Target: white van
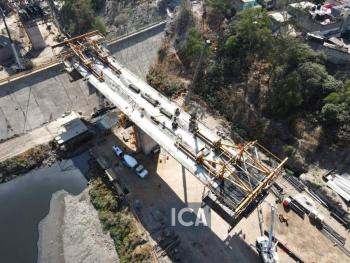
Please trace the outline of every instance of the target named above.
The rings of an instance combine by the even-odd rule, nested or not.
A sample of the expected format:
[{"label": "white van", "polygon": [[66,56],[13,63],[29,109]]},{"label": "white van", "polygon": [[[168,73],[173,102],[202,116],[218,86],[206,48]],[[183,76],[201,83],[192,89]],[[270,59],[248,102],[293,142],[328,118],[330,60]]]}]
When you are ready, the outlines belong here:
[{"label": "white van", "polygon": [[128,168],[133,169],[138,165],[138,163],[136,159],[132,156],[128,154],[124,154],[123,157],[122,157],[125,164]]}]

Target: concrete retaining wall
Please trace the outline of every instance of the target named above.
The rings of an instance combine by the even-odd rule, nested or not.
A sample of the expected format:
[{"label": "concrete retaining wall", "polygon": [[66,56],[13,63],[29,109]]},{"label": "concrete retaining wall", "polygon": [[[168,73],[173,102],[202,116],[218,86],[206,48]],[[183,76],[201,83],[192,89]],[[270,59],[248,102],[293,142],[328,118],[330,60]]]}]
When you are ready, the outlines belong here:
[{"label": "concrete retaining wall", "polygon": [[56,119],[66,112],[74,111],[81,112],[86,116],[90,115],[96,106],[98,108],[99,100],[95,88],[86,85],[88,84],[81,80],[71,82],[69,75],[64,72],[61,64],[43,71],[33,74],[28,77],[16,80],[12,82],[5,84],[0,87],[0,140],[6,139],[15,135],[23,133],[38,127],[45,123]]},{"label": "concrete retaining wall", "polygon": [[[99,107],[100,101],[99,97],[95,89],[82,80],[71,82],[71,77],[64,71],[63,64],[58,64],[48,68],[0,85],[0,140],[4,140],[16,135],[26,132],[58,118],[64,113],[72,111],[81,112],[84,116],[89,116],[95,109]],[[127,67],[137,75],[145,79],[149,66],[157,61],[158,51],[161,45],[165,23],[156,25],[149,29],[145,29],[138,34],[133,34],[111,43],[110,48],[117,60]]]}]

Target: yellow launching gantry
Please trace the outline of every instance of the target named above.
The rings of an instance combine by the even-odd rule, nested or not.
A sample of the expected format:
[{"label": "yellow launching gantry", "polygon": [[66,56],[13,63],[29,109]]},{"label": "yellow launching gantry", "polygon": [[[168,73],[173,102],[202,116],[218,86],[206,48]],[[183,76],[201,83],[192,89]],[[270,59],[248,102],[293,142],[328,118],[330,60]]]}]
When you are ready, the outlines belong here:
[{"label": "yellow launching gantry", "polygon": [[195,153],[188,146],[181,142],[177,142],[176,146],[199,165],[203,167],[211,178],[219,183],[215,188],[213,183],[208,183],[207,187],[214,193],[218,200],[233,211],[232,215],[234,219],[238,219],[249,205],[272,184],[277,177],[282,173],[282,169],[288,158],[281,160],[270,152],[256,141],[236,145],[234,144],[224,143],[220,140],[216,141],[212,141],[198,130],[193,134],[199,139],[204,142],[209,149],[213,150],[214,154],[209,154],[208,148],[204,148]]},{"label": "yellow launching gantry", "polygon": [[98,31],[94,31],[66,40],[51,47],[54,48],[65,46],[69,48],[60,53],[60,58],[64,61],[73,57],[78,58],[81,64],[85,66],[99,81],[103,82],[104,78],[103,71],[93,66],[95,57],[96,57],[103,63],[107,66],[117,74],[121,74],[121,71],[114,66],[110,61],[110,54],[106,50],[101,47],[101,41],[105,38]]}]

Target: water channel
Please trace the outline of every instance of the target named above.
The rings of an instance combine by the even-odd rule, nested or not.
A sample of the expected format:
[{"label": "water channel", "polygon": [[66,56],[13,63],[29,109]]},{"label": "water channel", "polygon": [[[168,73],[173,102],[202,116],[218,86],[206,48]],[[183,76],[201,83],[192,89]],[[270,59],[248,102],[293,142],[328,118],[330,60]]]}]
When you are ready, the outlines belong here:
[{"label": "water channel", "polygon": [[48,214],[50,206],[50,202],[52,194],[59,190],[63,189],[72,194],[76,195],[83,191],[87,185],[87,176],[89,165],[90,155],[86,152],[73,158],[56,163],[50,167],[45,167],[34,170],[9,182],[0,185],[0,262],[7,263],[33,263],[37,262],[38,250],[37,243],[39,238],[38,227],[39,222]]}]

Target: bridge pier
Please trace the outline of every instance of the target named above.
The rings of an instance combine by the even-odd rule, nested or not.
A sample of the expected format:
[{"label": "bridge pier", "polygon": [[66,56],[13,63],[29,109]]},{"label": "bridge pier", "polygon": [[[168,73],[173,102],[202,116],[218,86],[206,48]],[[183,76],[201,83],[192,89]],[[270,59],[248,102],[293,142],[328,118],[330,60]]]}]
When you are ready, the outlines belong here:
[{"label": "bridge pier", "polygon": [[151,153],[158,145],[154,140],[139,128],[135,125],[134,127],[136,132],[137,146],[138,144],[139,149],[141,149],[144,154],[147,155]]},{"label": "bridge pier", "polygon": [[144,132],[123,113],[121,112],[119,116],[119,122],[121,127],[125,129],[129,129],[131,126],[133,131],[131,132],[135,140],[136,153],[141,151],[146,155],[150,154],[158,145],[151,137]]}]

